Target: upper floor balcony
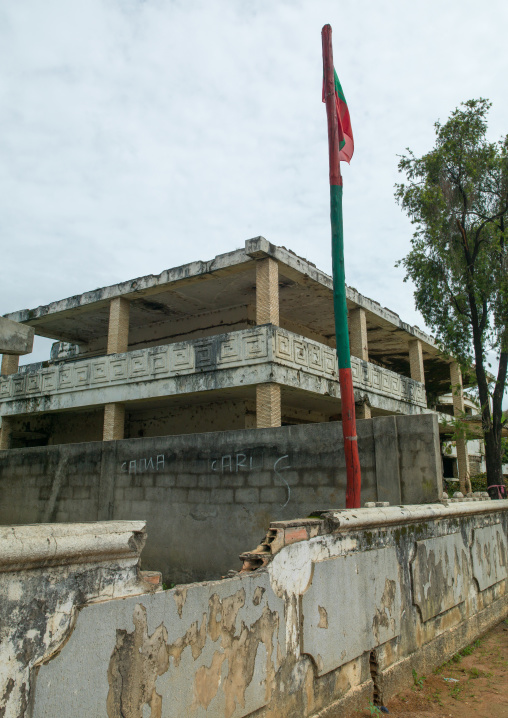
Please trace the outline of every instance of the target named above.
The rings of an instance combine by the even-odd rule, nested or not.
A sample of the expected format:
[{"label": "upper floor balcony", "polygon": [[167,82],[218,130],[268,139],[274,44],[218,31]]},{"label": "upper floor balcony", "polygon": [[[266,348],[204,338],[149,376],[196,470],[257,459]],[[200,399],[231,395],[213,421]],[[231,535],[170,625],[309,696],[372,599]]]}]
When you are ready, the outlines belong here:
[{"label": "upper floor balcony", "polygon": [[[267,324],[233,332],[114,354],[27,368],[23,371],[0,378],[0,411],[3,416],[11,416],[63,411],[105,405],[174,397],[212,391],[245,388],[269,383],[298,392],[309,392],[317,396],[340,400],[336,352],[333,348],[271,324]],[[367,402],[377,413],[418,413],[426,410],[426,397],[424,384],[356,357],[351,357],[356,402]]]}]

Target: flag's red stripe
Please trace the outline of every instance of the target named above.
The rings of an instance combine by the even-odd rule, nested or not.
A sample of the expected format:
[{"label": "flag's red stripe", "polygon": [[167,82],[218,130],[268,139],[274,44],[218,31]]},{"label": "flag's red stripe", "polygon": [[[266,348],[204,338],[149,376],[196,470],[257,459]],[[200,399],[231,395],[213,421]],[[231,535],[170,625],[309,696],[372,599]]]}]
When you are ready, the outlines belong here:
[{"label": "flag's red stripe", "polygon": [[339,155],[339,161],[345,161],[349,163],[352,157],[354,150],[354,143],[351,122],[348,108],[346,103],[335,93],[336,110],[338,120],[340,148]]}]

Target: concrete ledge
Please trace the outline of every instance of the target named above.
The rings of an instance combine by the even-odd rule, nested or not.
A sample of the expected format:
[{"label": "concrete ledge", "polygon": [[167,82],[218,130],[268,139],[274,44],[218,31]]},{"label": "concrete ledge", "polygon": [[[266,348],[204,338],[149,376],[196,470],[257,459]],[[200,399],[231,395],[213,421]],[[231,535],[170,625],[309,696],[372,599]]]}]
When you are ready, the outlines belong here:
[{"label": "concrete ledge", "polygon": [[60,565],[103,562],[129,558],[138,560],[146,540],[146,521],[116,521],[105,523],[105,522],[73,524],[43,524],[0,527],[0,572],[22,571],[33,568]]},{"label": "concrete ledge", "polygon": [[493,513],[508,509],[508,500],[496,501],[491,500],[487,501],[458,502],[452,505],[439,504],[380,507],[349,510],[339,510],[322,513],[321,517],[329,521],[334,533],[355,529],[382,527],[394,524],[406,524],[420,521]]},{"label": "concrete ledge", "polygon": [[394,525],[400,526],[423,521],[445,518],[464,517],[481,514],[495,513],[508,508],[508,501],[489,501],[485,503],[480,500],[472,502],[464,502],[450,506],[442,504],[394,506],[326,511],[314,511],[314,518],[305,518],[286,521],[272,521],[265,537],[255,549],[243,552],[239,557],[243,563],[242,572],[257,570],[266,566],[281,549],[293,543],[305,541],[315,537],[357,530],[384,528]]},{"label": "concrete ledge", "polygon": [[34,337],[34,331],[33,327],[23,325],[0,316],[0,353],[11,355],[24,355],[32,352]]}]

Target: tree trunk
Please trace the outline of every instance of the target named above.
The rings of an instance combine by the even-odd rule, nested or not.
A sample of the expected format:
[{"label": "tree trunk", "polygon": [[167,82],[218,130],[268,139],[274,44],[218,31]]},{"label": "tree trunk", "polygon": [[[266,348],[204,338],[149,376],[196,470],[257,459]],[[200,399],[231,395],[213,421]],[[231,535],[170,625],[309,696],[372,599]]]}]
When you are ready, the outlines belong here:
[{"label": "tree trunk", "polygon": [[503,485],[501,446],[501,425],[499,424],[495,429],[493,425],[490,430],[484,434],[487,478],[487,483],[488,487],[496,485],[498,486]]},{"label": "tree trunk", "polygon": [[[502,471],[502,401],[506,382],[508,363],[508,352],[501,350],[497,380],[492,399],[492,414],[491,431],[485,434],[485,442],[487,473],[487,482],[488,486],[504,486],[504,481]],[[502,345],[506,347],[507,339],[507,332],[505,332],[502,338]],[[487,437],[489,442],[489,447],[487,450]]]},{"label": "tree trunk", "polygon": [[482,429],[484,438],[487,480],[487,487],[503,485],[502,469],[501,440],[502,398],[506,377],[507,357],[505,352],[501,353],[499,370],[493,399],[491,412],[487,377],[484,364],[483,339],[479,323],[476,303],[473,292],[469,292],[468,297],[471,311],[473,342],[475,358],[475,370],[478,386],[482,420]]}]

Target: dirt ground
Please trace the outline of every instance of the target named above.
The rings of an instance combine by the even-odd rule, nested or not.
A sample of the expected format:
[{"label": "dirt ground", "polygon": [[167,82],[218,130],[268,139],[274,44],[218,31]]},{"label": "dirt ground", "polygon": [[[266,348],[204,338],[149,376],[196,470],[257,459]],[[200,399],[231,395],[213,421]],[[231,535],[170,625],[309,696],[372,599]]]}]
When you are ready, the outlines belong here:
[{"label": "dirt ground", "polygon": [[[414,684],[411,689],[400,693],[386,702],[389,715],[399,718],[508,718],[508,618],[470,646],[464,649],[449,662],[439,667],[430,675],[425,676],[413,675]],[[386,715],[372,706],[366,706],[365,710],[352,714],[347,718],[367,718]]]}]

